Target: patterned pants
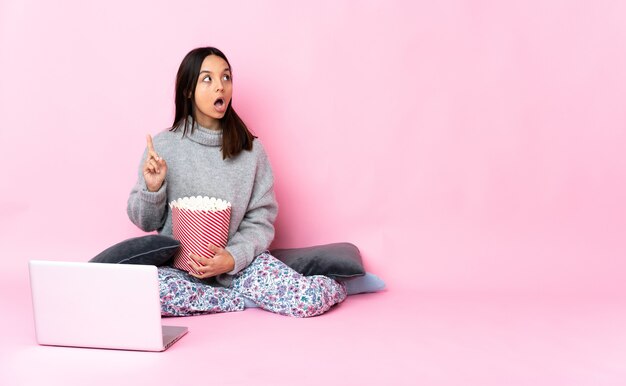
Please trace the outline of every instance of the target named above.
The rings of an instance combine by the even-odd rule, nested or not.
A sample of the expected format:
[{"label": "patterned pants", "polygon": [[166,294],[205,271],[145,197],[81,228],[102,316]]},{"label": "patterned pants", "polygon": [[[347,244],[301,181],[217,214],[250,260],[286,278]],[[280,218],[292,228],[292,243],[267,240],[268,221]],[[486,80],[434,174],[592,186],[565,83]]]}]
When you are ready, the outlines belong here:
[{"label": "patterned pants", "polygon": [[278,314],[297,317],[309,317],[322,314],[334,305],[343,301],[346,297],[345,285],[324,276],[303,276],[266,252],[255,258],[251,265],[234,276],[232,283],[228,288],[214,287],[199,279],[192,277],[185,272],[172,267],[159,267],[159,278],[162,316],[183,316],[244,310],[244,296],[252,300],[261,308]]}]

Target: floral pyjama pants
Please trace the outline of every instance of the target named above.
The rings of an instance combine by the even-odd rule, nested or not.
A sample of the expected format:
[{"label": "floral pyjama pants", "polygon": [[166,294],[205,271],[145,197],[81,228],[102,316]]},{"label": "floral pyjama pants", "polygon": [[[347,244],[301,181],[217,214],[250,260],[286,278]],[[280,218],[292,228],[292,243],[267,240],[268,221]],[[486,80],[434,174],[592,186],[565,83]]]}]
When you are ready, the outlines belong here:
[{"label": "floral pyjama pants", "polygon": [[184,316],[244,310],[244,297],[253,301],[262,309],[283,315],[298,317],[309,317],[322,314],[334,305],[343,301],[346,297],[345,285],[325,276],[303,276],[266,252],[260,255],[246,268],[234,276],[230,287],[221,287],[213,286],[182,271],[172,267],[158,267],[162,316]]}]

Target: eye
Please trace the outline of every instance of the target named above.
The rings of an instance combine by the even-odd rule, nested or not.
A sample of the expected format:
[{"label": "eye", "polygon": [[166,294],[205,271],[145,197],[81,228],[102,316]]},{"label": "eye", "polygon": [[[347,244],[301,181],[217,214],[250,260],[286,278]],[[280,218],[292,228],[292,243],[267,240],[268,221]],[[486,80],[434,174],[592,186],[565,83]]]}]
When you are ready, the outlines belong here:
[{"label": "eye", "polygon": [[202,79],[203,82],[208,82],[212,81],[212,80],[210,76],[211,75],[205,75]]},{"label": "eye", "polygon": [[229,74],[225,74],[225,76],[224,74],[222,78],[223,80],[224,81],[229,81],[231,80],[231,76]]}]

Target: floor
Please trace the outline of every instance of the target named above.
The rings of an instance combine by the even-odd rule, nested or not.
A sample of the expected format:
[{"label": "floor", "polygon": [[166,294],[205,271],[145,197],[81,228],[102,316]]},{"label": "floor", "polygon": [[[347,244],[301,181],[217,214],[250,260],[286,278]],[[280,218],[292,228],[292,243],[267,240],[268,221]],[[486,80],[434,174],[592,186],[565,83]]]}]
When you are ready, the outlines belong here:
[{"label": "floor", "polygon": [[438,294],[391,287],[384,292],[351,296],[342,304],[325,315],[307,320],[277,316],[254,308],[237,313],[164,319],[164,324],[188,326],[191,332],[164,353],[153,353],[37,346],[35,340],[27,275],[15,275],[2,281],[0,306],[3,311],[0,324],[5,337],[0,349],[0,385],[172,385],[193,384],[239,385],[522,385],[626,385],[626,301],[615,299],[498,295]]}]

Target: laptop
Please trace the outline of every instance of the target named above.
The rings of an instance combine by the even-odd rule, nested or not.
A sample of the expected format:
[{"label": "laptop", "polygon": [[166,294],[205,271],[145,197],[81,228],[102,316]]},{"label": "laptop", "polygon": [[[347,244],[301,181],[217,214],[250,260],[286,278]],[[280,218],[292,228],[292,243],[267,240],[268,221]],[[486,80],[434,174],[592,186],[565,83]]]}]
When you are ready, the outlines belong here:
[{"label": "laptop", "polygon": [[148,265],[86,263],[30,260],[29,265],[32,299],[37,342],[42,345],[145,351],[164,351],[188,332],[187,327],[169,326],[162,326],[157,267]]}]

